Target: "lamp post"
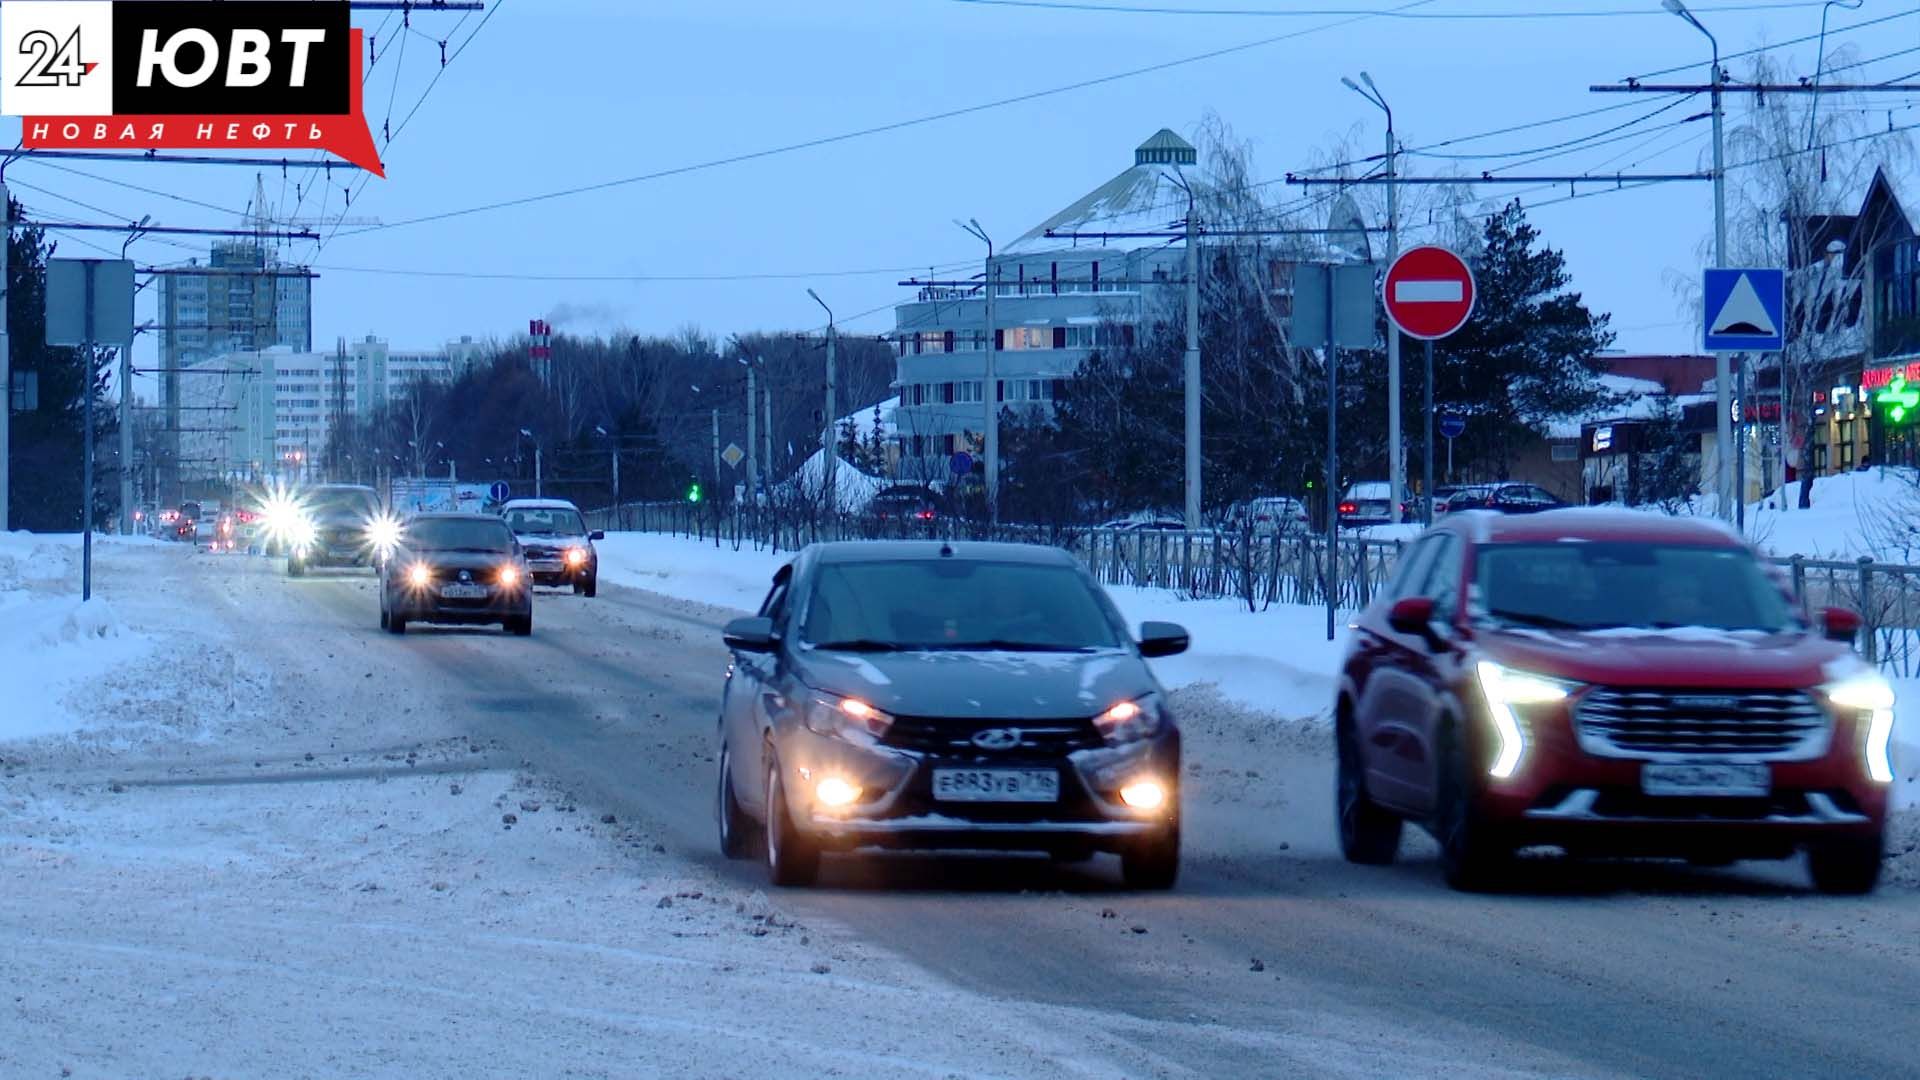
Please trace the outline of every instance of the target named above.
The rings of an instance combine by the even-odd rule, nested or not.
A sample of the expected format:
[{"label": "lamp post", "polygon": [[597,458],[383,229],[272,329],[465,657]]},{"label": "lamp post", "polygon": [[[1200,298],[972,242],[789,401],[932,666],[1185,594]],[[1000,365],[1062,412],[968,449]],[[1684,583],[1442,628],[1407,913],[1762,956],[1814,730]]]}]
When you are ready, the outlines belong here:
[{"label": "lamp post", "polygon": [[984,321],[985,325],[985,354],[982,395],[985,405],[984,441],[986,496],[990,523],[997,523],[999,469],[997,347],[994,311],[996,290],[993,271],[994,243],[976,218],[965,222],[955,221],[961,228],[984,242],[987,247],[987,258],[983,277],[985,293]]},{"label": "lamp post", "polygon": [[[1714,264],[1717,269],[1727,266],[1723,116],[1723,75],[1719,59],[1717,39],[1688,9],[1682,0],[1661,0],[1665,9],[1678,16],[1706,36],[1712,49],[1711,102],[1715,231]],[[1732,397],[1729,356],[1724,352],[1715,352],[1716,422],[1715,484],[1718,517],[1731,520],[1733,496],[1730,454],[1733,448]]]},{"label": "lamp post", "polygon": [[834,442],[834,429],[836,417],[835,358],[836,335],[835,318],[831,309],[810,286],[806,291],[828,314],[826,365],[826,400],[825,431],[823,437],[823,491],[828,512],[837,512],[839,508],[835,495],[835,479],[837,452]]},{"label": "lamp post", "polygon": [[[1397,521],[1405,498],[1405,458],[1402,425],[1401,380],[1402,374],[1400,333],[1389,319],[1387,331],[1389,463],[1391,512]],[[1363,70],[1359,75],[1364,88],[1350,78],[1342,77],[1343,84],[1383,111],[1386,121],[1386,167],[1388,210],[1387,220],[1388,234],[1386,260],[1390,265],[1397,252],[1397,185],[1394,181],[1397,151],[1392,110],[1368,73]],[[1432,452],[1429,438],[1428,453]]]}]

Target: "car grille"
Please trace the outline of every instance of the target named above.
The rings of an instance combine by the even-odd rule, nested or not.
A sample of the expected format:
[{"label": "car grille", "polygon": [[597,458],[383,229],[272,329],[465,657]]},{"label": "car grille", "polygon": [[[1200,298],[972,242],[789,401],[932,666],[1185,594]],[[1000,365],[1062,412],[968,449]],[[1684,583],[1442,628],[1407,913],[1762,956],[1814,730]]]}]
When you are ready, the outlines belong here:
[{"label": "car grille", "polygon": [[542,546],[526,546],[525,551],[526,557],[531,560],[546,560],[558,558],[562,555],[558,549]]},{"label": "car grille", "polygon": [[[1105,742],[1090,719],[1038,720],[968,719],[897,716],[881,740],[882,745],[942,757],[990,758],[999,757],[1060,757],[1074,751],[1102,746]],[[991,730],[1018,734],[1018,741],[1003,737],[1009,745],[984,748],[973,740],[977,733]]]},{"label": "car grille", "polygon": [[1831,721],[1812,695],[1798,690],[1707,690],[1633,689],[1602,687],[1587,692],[1575,710],[1575,725],[1584,749],[1597,755],[1615,757],[1674,756],[1736,756],[1788,759],[1812,757],[1823,750]]}]

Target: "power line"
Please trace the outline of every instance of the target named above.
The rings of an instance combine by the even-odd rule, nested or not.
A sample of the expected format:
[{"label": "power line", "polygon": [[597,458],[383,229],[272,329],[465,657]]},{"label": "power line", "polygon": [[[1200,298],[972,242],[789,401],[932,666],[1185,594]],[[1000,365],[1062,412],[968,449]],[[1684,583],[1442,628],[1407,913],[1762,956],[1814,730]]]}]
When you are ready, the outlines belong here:
[{"label": "power line", "polygon": [[[1396,8],[1199,8],[1081,2],[1077,0],[949,0],[949,2],[986,6],[1099,13],[1243,17],[1316,17],[1355,15],[1420,20],[1467,20],[1484,21],[1661,16],[1667,14],[1656,7],[1643,10],[1629,8],[1564,10],[1559,9],[1494,12],[1457,12],[1451,11],[1408,13]],[[1745,3],[1692,7],[1698,13],[1772,12],[1821,6],[1822,0],[1787,0],[1777,3]]]},{"label": "power line", "polygon": [[[1889,15],[1867,20],[1841,27],[1832,27],[1827,32],[1829,36],[1920,15],[1920,6]],[[1819,39],[1821,34],[1810,35],[1723,55],[1719,58],[1723,65],[1729,61]],[[1627,77],[1621,82],[1635,82],[1700,67],[1698,61]]]},{"label": "power line", "polygon": [[[594,283],[673,283],[729,282],[893,275],[929,269],[925,266],[795,272],[757,272],[693,275],[578,275],[411,269],[374,267],[322,265],[316,264],[313,269],[337,273],[358,273],[391,276],[482,280]],[[980,260],[969,259],[940,264],[937,269],[955,268],[973,265]]]},{"label": "power line", "polygon": [[[1370,15],[1362,15],[1117,73],[908,119],[621,178],[426,215],[385,224],[345,231],[337,235],[350,236],[432,222],[564,198],[831,145],[1037,100],[1198,63],[1365,21]],[[1435,0],[1410,0],[1399,9],[1423,6]]]}]

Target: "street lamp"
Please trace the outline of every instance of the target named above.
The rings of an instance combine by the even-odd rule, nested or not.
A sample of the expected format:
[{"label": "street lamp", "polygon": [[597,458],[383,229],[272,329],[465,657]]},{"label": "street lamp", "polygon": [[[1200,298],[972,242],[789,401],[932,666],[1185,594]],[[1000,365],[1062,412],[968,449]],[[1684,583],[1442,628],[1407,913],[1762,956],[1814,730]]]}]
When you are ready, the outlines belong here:
[{"label": "street lamp", "polygon": [[[1389,457],[1391,512],[1398,521],[1405,491],[1405,455],[1401,410],[1401,334],[1389,321],[1387,332]],[[1346,76],[1341,78],[1342,84],[1384,112],[1386,121],[1386,182],[1388,205],[1388,234],[1386,258],[1389,265],[1397,253],[1397,199],[1396,166],[1397,148],[1392,110],[1368,73],[1363,70],[1359,75],[1364,88]],[[1433,441],[1429,430],[1426,454],[1431,458]],[[1430,370],[1427,374],[1429,387],[1432,379]],[[1430,430],[1432,421],[1430,414],[1427,421]]]},{"label": "street lamp", "polygon": [[[1852,10],[1858,10],[1865,0],[1826,0],[1822,7],[1820,36],[1817,51],[1816,67],[1812,77],[1813,92],[1810,107],[1808,149],[1810,153],[1814,148],[1817,136],[1816,120],[1818,103],[1821,97],[1818,91],[1819,81],[1824,61],[1824,42],[1827,30],[1827,18],[1832,7],[1839,6]],[[1824,179],[1824,168],[1822,174]]]},{"label": "street lamp", "polygon": [[986,352],[983,380],[983,398],[986,410],[984,438],[986,496],[990,522],[997,524],[999,464],[997,350],[994,310],[996,288],[993,278],[994,243],[976,219],[970,218],[965,222],[954,219],[955,224],[987,245],[987,260],[983,279],[985,283],[985,307],[984,311]]},{"label": "street lamp", "polygon": [[806,291],[827,313],[829,319],[826,358],[826,428],[823,440],[824,457],[823,461],[824,477],[823,489],[829,511],[838,511],[839,505],[835,496],[835,479],[837,452],[833,436],[836,418],[835,355],[836,334],[835,317],[831,309],[810,286]]},{"label": "street lamp", "polygon": [[[1683,0],[1662,0],[1665,9],[1683,19],[1706,36],[1712,49],[1711,102],[1715,228],[1714,266],[1719,269],[1726,266],[1726,229],[1722,92],[1723,76],[1719,60],[1717,39],[1687,8]],[[1733,441],[1731,414],[1732,398],[1729,357],[1725,352],[1715,352],[1716,388],[1716,459],[1715,482],[1718,515],[1724,519],[1732,518],[1732,479],[1729,456]]]}]

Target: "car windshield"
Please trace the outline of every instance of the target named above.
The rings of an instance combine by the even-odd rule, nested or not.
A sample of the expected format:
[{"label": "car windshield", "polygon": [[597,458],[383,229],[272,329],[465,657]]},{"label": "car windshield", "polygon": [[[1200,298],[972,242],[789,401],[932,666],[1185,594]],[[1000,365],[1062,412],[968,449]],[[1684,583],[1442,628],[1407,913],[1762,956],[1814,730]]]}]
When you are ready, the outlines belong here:
[{"label": "car windshield", "polygon": [[1748,550],[1732,547],[1624,542],[1557,542],[1496,544],[1482,549],[1476,559],[1475,588],[1486,617],[1504,624],[1562,629],[1655,628],[1699,627],[1723,630],[1781,631],[1795,624],[1789,601]]},{"label": "car windshield", "polygon": [[800,639],[818,648],[867,650],[992,649],[1039,651],[1075,651],[1116,648],[1121,643],[1113,622],[1093,587],[1071,566],[946,559],[827,564],[817,573]]},{"label": "car windshield", "polygon": [[572,508],[516,508],[507,512],[505,520],[514,532],[522,534],[576,536],[584,535],[586,531],[583,520],[578,511]]},{"label": "car windshield", "polygon": [[315,492],[308,501],[308,509],[313,515],[322,517],[353,515],[370,518],[378,512],[378,500],[372,492],[354,489],[344,490],[330,490],[322,489]]},{"label": "car windshield", "polygon": [[406,528],[407,547],[417,550],[463,550],[505,553],[513,549],[513,535],[502,521],[484,518],[429,518],[412,521]]}]

